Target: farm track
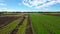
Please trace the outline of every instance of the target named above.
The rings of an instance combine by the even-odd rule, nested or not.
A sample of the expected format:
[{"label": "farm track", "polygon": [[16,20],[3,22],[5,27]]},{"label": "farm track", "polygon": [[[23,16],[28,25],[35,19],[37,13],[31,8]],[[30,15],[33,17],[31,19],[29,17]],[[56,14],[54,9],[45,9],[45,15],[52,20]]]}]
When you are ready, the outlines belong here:
[{"label": "farm track", "polygon": [[50,30],[47,26],[42,23],[40,23],[49,33],[50,34],[56,34]]},{"label": "farm track", "polygon": [[28,14],[27,25],[27,26],[25,34],[33,34],[31,25],[30,16]]},{"label": "farm track", "polygon": [[1,28],[7,25],[13,21],[19,18],[20,17],[0,17],[0,29],[3,29]]},{"label": "farm track", "polygon": [[16,27],[10,34],[16,34],[18,30],[18,26],[19,28],[23,23],[24,19],[25,21],[25,16],[22,16],[24,17],[20,17],[22,18],[20,22]]}]

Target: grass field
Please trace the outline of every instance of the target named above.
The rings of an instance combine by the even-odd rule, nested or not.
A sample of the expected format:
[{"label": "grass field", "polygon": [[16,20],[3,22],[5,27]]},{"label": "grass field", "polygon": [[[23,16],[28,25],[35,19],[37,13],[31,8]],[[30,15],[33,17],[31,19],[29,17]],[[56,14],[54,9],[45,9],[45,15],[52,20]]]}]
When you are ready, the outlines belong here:
[{"label": "grass field", "polygon": [[[13,13],[9,14],[3,13],[5,14],[0,14],[0,34],[60,34],[60,13],[55,13],[57,14],[53,13],[45,13],[47,14],[43,13],[24,13],[16,14],[18,13],[15,14],[11,14]],[[8,17],[8,18],[7,19],[7,17]],[[11,19],[11,17],[12,17],[12,18]],[[10,21],[11,21],[11,22],[10,23]]]},{"label": "grass field", "polygon": [[35,30],[36,34],[60,34],[60,29],[59,31],[60,25],[60,17],[56,16],[52,16],[39,14],[31,14],[31,18],[34,30]]}]

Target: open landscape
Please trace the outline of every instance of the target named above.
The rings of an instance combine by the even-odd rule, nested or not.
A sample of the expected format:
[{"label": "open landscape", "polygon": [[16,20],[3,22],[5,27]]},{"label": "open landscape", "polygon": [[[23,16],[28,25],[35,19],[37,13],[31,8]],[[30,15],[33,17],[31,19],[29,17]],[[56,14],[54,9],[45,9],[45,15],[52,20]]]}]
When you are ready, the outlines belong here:
[{"label": "open landscape", "polygon": [[60,34],[60,12],[41,12],[43,13],[39,12],[35,12],[37,13],[33,12],[19,12],[21,13],[17,12],[0,12],[0,34]]}]

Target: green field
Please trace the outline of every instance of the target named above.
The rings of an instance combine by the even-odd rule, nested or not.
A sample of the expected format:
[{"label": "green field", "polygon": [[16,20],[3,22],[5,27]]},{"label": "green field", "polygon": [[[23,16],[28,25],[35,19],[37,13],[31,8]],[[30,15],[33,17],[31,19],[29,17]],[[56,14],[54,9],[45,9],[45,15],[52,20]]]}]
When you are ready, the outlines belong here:
[{"label": "green field", "polygon": [[36,34],[60,34],[60,17],[56,16],[45,15],[41,14],[30,14],[31,19],[33,28]]},{"label": "green field", "polygon": [[[21,14],[15,14],[15,15],[12,15],[12,14],[6,14],[5,12],[4,14],[1,14],[3,16],[3,18],[2,17],[0,17],[0,20],[2,20],[0,21],[0,24],[3,23],[3,27],[0,27],[0,34],[60,34],[60,16],[56,16],[56,14],[55,15],[51,15],[49,14],[49,15],[43,13],[21,13]],[[4,26],[4,24],[3,21],[5,19],[8,19],[4,17],[13,17],[13,18],[15,17],[16,18],[15,20],[7,24],[7,25]],[[8,22],[10,19],[6,20],[6,22],[5,23]],[[59,14],[57,13],[57,14]],[[2,19],[1,18],[2,18]],[[4,18],[4,19],[3,18]],[[12,18],[11,19],[12,19]],[[2,19],[3,19],[3,20]],[[2,21],[2,22],[1,22]],[[1,25],[0,26],[1,26]]]}]

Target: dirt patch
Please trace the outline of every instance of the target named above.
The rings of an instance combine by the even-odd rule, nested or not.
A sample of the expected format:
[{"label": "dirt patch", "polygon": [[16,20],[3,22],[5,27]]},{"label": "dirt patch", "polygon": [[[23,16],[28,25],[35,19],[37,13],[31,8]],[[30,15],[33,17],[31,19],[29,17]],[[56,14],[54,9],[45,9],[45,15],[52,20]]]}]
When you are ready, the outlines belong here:
[{"label": "dirt patch", "polygon": [[25,34],[33,34],[31,25],[30,16],[28,14],[27,26]]},{"label": "dirt patch", "polygon": [[4,14],[0,14],[0,16],[6,16]]},{"label": "dirt patch", "polygon": [[25,16],[22,16],[24,17],[20,17],[22,18],[20,22],[16,27],[10,34],[16,34],[18,30],[18,26],[19,28],[23,23],[24,19],[25,21]]},{"label": "dirt patch", "polygon": [[5,17],[0,17],[0,29],[4,26],[5,26],[15,20],[19,18],[20,17],[9,17],[3,16]]}]

